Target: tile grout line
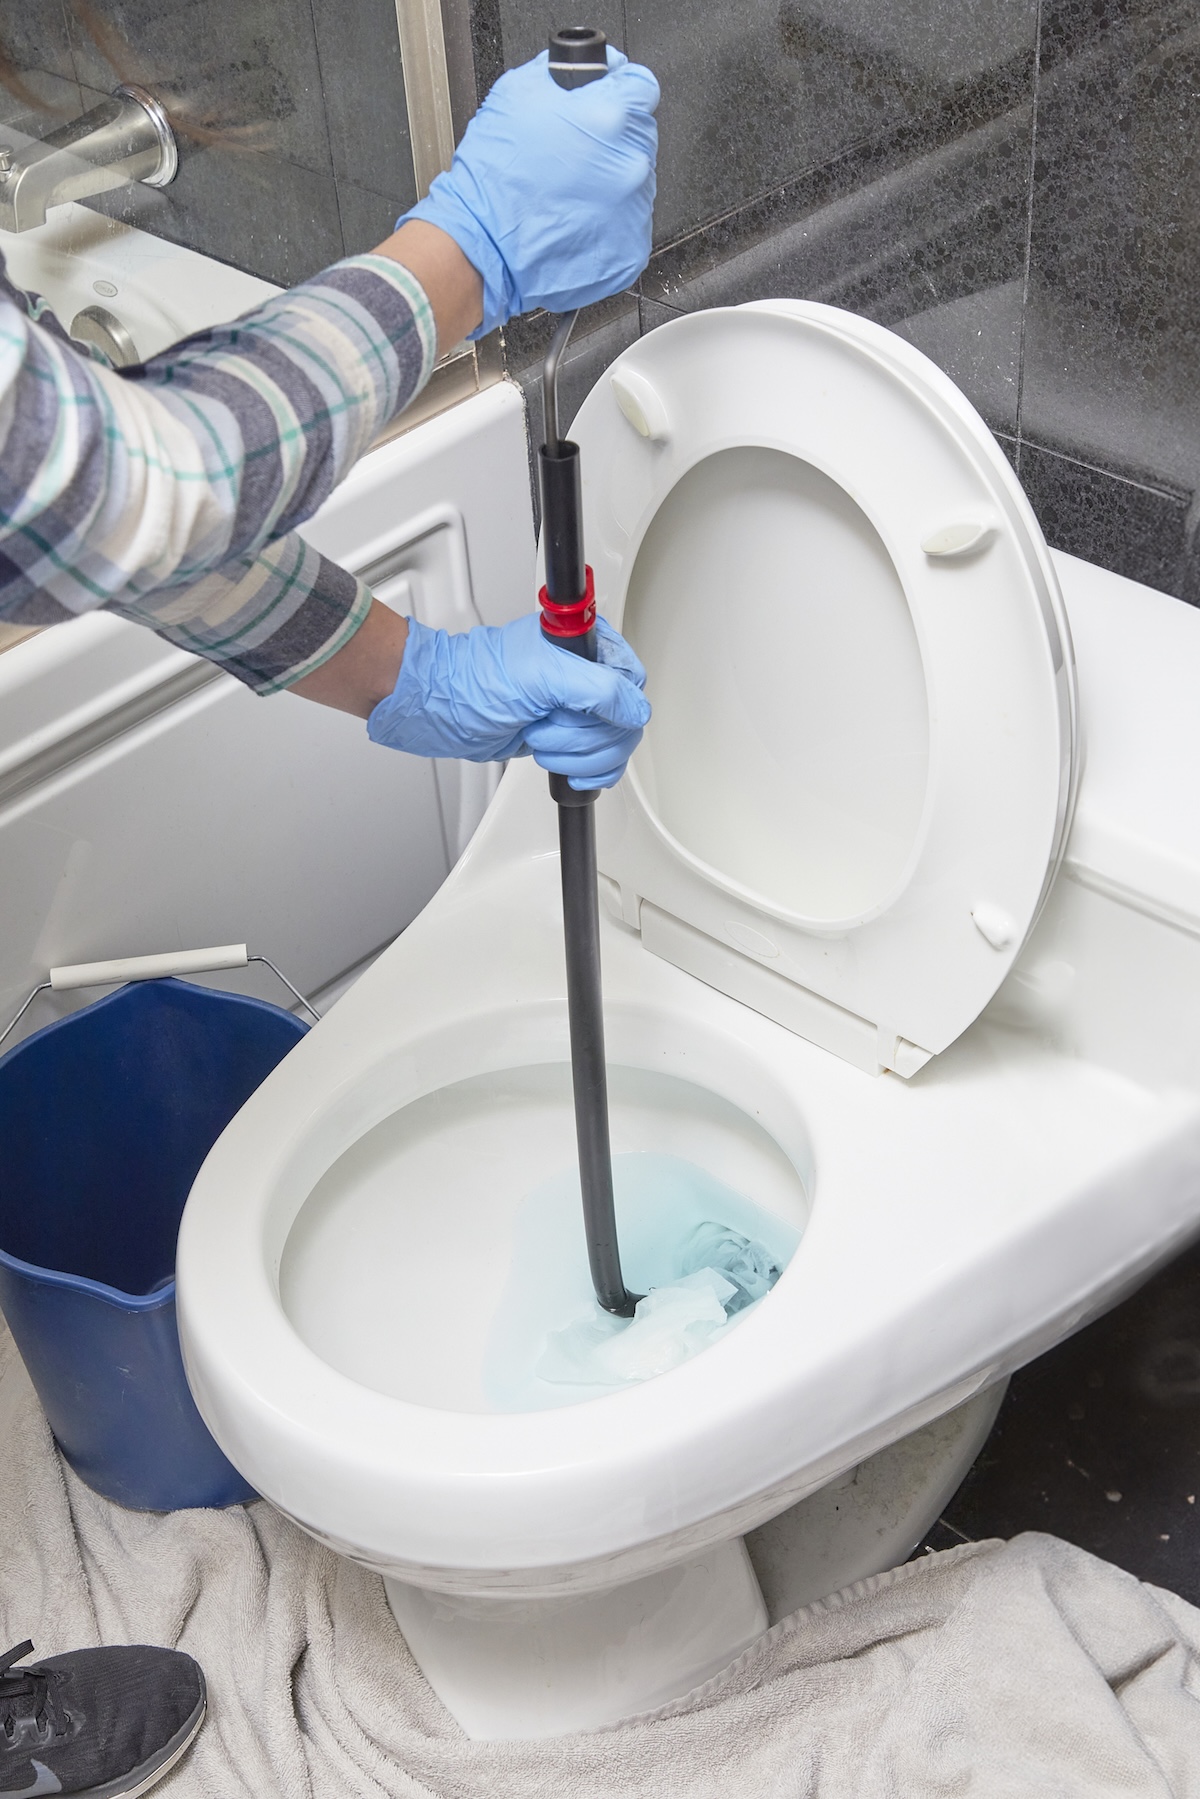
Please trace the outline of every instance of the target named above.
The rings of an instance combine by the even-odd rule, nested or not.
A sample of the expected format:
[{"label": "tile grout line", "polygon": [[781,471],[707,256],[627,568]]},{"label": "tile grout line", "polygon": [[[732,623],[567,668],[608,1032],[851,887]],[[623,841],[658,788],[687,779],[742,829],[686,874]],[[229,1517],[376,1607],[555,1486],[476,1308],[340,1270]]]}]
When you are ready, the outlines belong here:
[{"label": "tile grout line", "polygon": [[1186,490],[1155,483],[1148,479],[1142,480],[1106,467],[1080,453],[1056,449],[1048,445],[1027,439],[1026,446],[1040,455],[1099,476],[1103,479],[1167,501],[1186,506],[1192,497]]},{"label": "tile grout line", "polygon": [[308,9],[313,37],[313,50],[320,90],[321,113],[324,126],[325,143],[329,162],[329,171],[338,223],[338,232],[341,242],[341,251],[343,258],[348,254],[340,188],[334,161],[332,144],[330,140],[328,111],[326,103],[326,83],[321,54],[320,37],[316,17],[314,0],[308,0]]},{"label": "tile grout line", "polygon": [[1043,0],[1037,0],[1035,19],[1035,38],[1031,106],[1031,121],[1025,249],[1019,334],[1015,434],[1016,473],[1020,480],[1023,455],[1023,412],[1028,311],[1031,280],[1033,218],[1041,69],[1041,53],[1043,18]]},{"label": "tile grout line", "polygon": [[[649,267],[659,258],[705,238],[716,229],[730,224],[752,210],[775,202],[802,183],[818,179],[843,166],[862,151],[875,147],[880,140],[869,134],[864,134],[820,161],[796,169],[766,187],[744,196],[714,215],[680,229],[677,234],[653,246]],[[1027,209],[1026,248],[1023,290],[1023,304],[1028,282],[1032,222],[1031,218],[1033,149],[1031,140],[1030,169],[1030,205]],[[657,296],[642,295],[640,290],[644,272],[639,279],[639,295],[656,304],[671,305]],[[1040,37],[1035,47],[1035,83],[1039,72]],[[888,173],[897,173],[907,167],[909,158]],[[804,217],[811,217],[814,209],[810,205]],[[1041,0],[1038,0],[1039,33]]]},{"label": "tile grout line", "polygon": [[72,16],[66,0],[60,0],[59,10],[64,32],[68,56],[72,72],[72,77],[76,90],[77,102],[80,112],[84,111],[82,96],[83,85],[79,78],[79,71],[72,32]]}]

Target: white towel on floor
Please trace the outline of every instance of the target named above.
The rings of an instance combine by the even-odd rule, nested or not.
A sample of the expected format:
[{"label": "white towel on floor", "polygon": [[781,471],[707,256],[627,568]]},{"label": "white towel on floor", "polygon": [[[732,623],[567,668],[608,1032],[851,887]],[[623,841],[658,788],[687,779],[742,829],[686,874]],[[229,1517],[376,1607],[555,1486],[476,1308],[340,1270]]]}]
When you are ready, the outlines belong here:
[{"label": "white towel on floor", "polygon": [[783,1620],[721,1675],[683,1701],[617,1728],[550,1742],[489,1745],[469,1741],[440,1705],[408,1654],[376,1578],[316,1544],[263,1503],[221,1512],[131,1513],[99,1498],[61,1466],[20,1361],[0,1323],[0,1649],[31,1635],[41,1656],[94,1644],[143,1641],[182,1647],[201,1661],[210,1683],[211,1715],[189,1757],[158,1788],[164,1799],[687,1799],[1133,1799],[1200,1799],[1200,1611],[1046,1535],[964,1546],[877,1577]]}]

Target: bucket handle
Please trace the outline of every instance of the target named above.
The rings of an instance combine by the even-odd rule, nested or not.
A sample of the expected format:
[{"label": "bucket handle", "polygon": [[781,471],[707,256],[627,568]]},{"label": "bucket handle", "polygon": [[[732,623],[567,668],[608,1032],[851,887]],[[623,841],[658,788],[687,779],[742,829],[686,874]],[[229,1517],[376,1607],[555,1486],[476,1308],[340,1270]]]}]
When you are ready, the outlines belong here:
[{"label": "bucket handle", "polygon": [[39,993],[47,990],[66,991],[88,986],[150,980],[244,967],[253,962],[262,963],[271,970],[301,1005],[319,1022],[320,1016],[316,1009],[266,956],[249,954],[245,944],[176,951],[135,957],[119,958],[51,968],[47,979],[36,986],[0,1034],[0,1045],[11,1034]]}]

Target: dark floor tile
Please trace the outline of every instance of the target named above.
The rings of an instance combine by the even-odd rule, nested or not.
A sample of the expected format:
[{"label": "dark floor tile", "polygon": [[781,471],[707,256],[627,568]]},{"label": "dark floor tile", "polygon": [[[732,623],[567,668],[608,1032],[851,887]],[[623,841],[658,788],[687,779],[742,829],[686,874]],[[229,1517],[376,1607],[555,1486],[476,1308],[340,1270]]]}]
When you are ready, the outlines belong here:
[{"label": "dark floor tile", "polygon": [[1179,592],[1183,573],[1191,498],[1188,494],[1146,487],[1021,440],[1019,462],[1019,476],[1050,545],[1171,594]]},{"label": "dark floor tile", "polygon": [[394,200],[397,213],[416,201],[395,0],[311,0],[329,145],[335,179],[371,193],[388,195]]},{"label": "dark floor tile", "polygon": [[954,0],[925,0],[903,7],[883,7],[869,0],[739,0],[715,8],[709,0],[677,0],[668,8],[653,0],[627,0],[628,52],[654,69],[662,84],[660,173],[655,236],[666,243],[794,177],[857,151],[918,133],[928,148],[948,144],[980,124],[1032,99],[1036,0],[978,0],[968,9]]},{"label": "dark floor tile", "polygon": [[1112,1312],[1015,1375],[991,1437],[962,1487],[945,1509],[943,1530],[929,1538],[933,1547],[948,1547],[946,1531],[973,1539],[1040,1530],[1062,1537],[1139,1576],[1200,1604],[1200,1245],[1187,1252]]},{"label": "dark floor tile", "polygon": [[908,1560],[916,1560],[925,1555],[959,1547],[963,1544],[973,1540],[951,1525],[944,1517],[937,1520],[914,1550]]}]

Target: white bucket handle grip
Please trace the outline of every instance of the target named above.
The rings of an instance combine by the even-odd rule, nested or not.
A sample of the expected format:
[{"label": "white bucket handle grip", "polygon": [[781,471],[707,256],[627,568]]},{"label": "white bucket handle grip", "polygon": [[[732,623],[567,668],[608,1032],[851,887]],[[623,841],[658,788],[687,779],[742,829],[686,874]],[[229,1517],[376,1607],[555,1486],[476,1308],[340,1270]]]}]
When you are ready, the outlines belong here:
[{"label": "white bucket handle grip", "polygon": [[88,986],[141,981],[245,967],[252,962],[262,963],[272,971],[298,1002],[319,1022],[320,1015],[312,1004],[267,957],[249,954],[246,944],[236,944],[52,967],[47,979],[38,984],[0,1033],[0,1045],[10,1035],[39,994],[47,990],[66,991]]},{"label": "white bucket handle grip", "polygon": [[245,967],[250,959],[246,944],[235,944],[53,967],[49,972],[49,985],[53,991],[65,991],[87,986],[139,981]]}]

